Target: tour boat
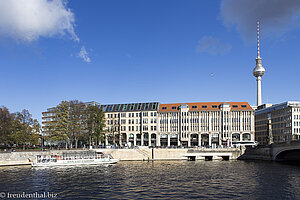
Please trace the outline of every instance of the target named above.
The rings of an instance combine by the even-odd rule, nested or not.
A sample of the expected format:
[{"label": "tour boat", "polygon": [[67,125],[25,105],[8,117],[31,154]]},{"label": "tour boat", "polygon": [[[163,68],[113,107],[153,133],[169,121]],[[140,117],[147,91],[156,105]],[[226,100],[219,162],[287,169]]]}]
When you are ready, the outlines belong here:
[{"label": "tour boat", "polygon": [[60,166],[81,165],[90,165],[109,164],[113,164],[118,162],[120,160],[112,158],[111,154],[106,154],[94,152],[86,151],[88,152],[73,152],[63,153],[60,155],[54,155],[56,154],[48,155],[38,155],[36,156],[36,160],[34,161],[28,160],[30,161],[32,166],[35,167],[39,167],[39,166],[43,167],[48,166]]}]

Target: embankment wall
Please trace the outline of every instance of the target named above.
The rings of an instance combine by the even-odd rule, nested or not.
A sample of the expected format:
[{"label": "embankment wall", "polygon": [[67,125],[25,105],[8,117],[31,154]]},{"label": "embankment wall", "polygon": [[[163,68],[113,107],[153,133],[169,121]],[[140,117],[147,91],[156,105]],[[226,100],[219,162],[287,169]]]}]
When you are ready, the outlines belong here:
[{"label": "embankment wall", "polygon": [[272,157],[270,151],[270,147],[256,147],[254,148],[247,148],[245,151],[238,159],[243,160],[272,160]]},{"label": "embankment wall", "polygon": [[[186,155],[192,150],[190,149],[165,149],[153,148],[155,149],[147,148],[138,148],[134,149],[93,149],[93,150],[106,153],[104,154],[111,154],[115,158],[119,159],[121,161],[132,161],[153,160],[176,160],[187,159]],[[0,166],[15,165],[26,165],[30,164],[29,159],[34,161],[37,155],[50,155],[48,154],[60,155],[64,152],[77,151],[79,152],[84,150],[54,150],[50,151],[40,151],[20,152],[0,153]],[[204,153],[215,152],[217,150],[211,149],[200,149],[199,151]],[[235,152],[235,153],[232,159],[236,159],[239,152]],[[223,150],[218,150],[218,152],[225,152],[229,151],[225,149]]]}]

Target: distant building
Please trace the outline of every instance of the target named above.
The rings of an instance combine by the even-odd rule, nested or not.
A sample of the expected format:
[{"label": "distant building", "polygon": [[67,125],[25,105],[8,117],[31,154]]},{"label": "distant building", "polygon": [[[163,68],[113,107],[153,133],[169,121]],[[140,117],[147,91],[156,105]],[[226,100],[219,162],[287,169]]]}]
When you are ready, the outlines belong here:
[{"label": "distant building", "polygon": [[45,134],[46,128],[48,122],[55,121],[55,112],[56,112],[54,107],[52,108],[47,108],[47,111],[43,112],[42,113],[42,134]]},{"label": "distant building", "polygon": [[268,104],[264,104],[258,107],[258,108],[255,112],[255,140],[262,144],[270,144],[274,142],[281,142],[295,140],[300,140],[300,101],[289,101],[274,105]]}]

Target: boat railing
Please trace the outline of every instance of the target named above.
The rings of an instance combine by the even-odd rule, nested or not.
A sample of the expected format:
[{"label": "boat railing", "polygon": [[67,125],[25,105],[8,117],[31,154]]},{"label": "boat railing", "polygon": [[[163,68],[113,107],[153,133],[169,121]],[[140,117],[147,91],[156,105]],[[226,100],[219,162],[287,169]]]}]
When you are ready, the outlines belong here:
[{"label": "boat railing", "polygon": [[87,152],[89,153],[62,153],[62,155],[37,155],[37,163],[41,163],[56,162],[60,160],[76,160],[95,159],[111,159],[113,158],[110,154],[96,153],[92,152],[94,153]]},{"label": "boat railing", "polygon": [[45,156],[37,155],[37,163],[46,163],[53,162],[57,162],[57,157],[53,155],[46,155],[48,156],[43,155]]}]

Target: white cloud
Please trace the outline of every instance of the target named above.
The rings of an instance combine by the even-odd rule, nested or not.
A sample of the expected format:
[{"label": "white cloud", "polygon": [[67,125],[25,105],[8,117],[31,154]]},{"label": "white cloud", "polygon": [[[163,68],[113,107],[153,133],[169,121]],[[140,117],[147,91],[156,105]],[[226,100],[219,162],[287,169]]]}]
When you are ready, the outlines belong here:
[{"label": "white cloud", "polygon": [[223,43],[217,38],[210,36],[203,36],[201,40],[198,42],[197,49],[198,52],[204,52],[208,53],[212,55],[224,55],[230,51],[232,47],[231,44],[227,43]]},{"label": "white cloud", "polygon": [[90,63],[91,61],[91,59],[90,59],[88,54],[85,48],[85,46],[82,46],[80,51],[78,55],[78,57],[82,58],[85,62]]},{"label": "white cloud", "polygon": [[74,31],[74,24],[75,20],[74,15],[68,7],[67,9],[67,2],[64,0],[0,0],[0,35],[12,38],[18,41],[27,42],[31,42],[37,40],[41,37],[48,37],[63,36],[67,34],[75,41],[80,41]]},{"label": "white cloud", "polygon": [[262,35],[265,36],[277,37],[295,28],[300,28],[300,0],[233,0],[222,0],[221,5],[221,15],[223,19],[224,24],[228,27],[235,26],[241,35],[243,39],[247,41],[255,39],[256,27],[256,21],[259,17],[260,20]]}]

